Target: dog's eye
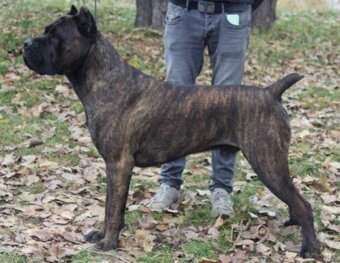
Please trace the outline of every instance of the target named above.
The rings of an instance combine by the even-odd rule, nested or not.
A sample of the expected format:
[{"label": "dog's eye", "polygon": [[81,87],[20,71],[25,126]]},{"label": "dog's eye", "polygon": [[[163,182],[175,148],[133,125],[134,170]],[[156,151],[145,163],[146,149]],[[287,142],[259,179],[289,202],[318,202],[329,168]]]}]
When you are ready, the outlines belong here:
[{"label": "dog's eye", "polygon": [[55,27],[51,26],[48,26],[45,28],[44,35],[49,34],[54,34],[56,30]]}]

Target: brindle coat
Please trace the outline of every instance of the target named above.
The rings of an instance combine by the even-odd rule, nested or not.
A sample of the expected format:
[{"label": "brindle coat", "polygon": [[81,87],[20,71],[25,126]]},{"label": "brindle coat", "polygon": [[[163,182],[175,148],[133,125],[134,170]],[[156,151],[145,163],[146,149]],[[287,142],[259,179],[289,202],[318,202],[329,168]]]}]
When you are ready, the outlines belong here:
[{"label": "brindle coat", "polygon": [[99,243],[101,248],[105,250],[116,248],[120,230],[124,223],[124,214],[132,170],[135,165],[141,167],[158,165],[186,155],[219,147],[232,146],[241,150],[261,180],[274,194],[288,205],[291,219],[285,225],[300,225],[302,229],[303,243],[301,252],[304,257],[320,253],[313,224],[313,218],[310,204],[298,193],[289,175],[288,160],[288,149],[291,136],[288,115],[280,102],[282,93],[303,77],[298,74],[290,74],[267,88],[259,88],[251,86],[194,86],[186,87],[163,82],[145,74],[125,63],[114,48],[97,30],[93,17],[86,8],[81,8],[79,13],[73,6],[69,14],[59,19],[47,27],[43,37],[25,40],[24,57],[27,66],[41,74],[66,74],[84,107],[88,126],[93,142],[104,159],[107,167],[107,190],[104,225],[100,231],[93,231],[86,236],[87,240]]}]

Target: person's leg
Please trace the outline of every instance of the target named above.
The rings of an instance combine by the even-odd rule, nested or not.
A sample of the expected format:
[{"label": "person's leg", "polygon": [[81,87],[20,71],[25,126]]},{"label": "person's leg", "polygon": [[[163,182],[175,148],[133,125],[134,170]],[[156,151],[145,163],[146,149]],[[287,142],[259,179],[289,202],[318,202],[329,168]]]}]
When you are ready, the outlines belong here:
[{"label": "person's leg", "polygon": [[[166,18],[166,22],[164,34],[165,60],[167,72],[167,81],[182,85],[193,85],[202,68],[203,60],[204,43],[203,38],[203,23],[196,11],[188,11],[181,7],[169,3]],[[162,165],[161,170],[161,177],[159,180],[160,183],[165,183],[179,190],[180,186],[182,183],[182,175],[185,165],[185,157],[179,159]]]},{"label": "person's leg", "polygon": [[[248,10],[237,12],[228,12],[228,9],[224,14],[220,14],[218,18],[213,23],[208,35],[208,48],[213,70],[212,85],[236,85],[241,84],[244,71],[244,65],[250,32],[251,10],[250,5]],[[214,150],[212,153],[212,169],[213,167],[212,178],[213,181],[209,188],[213,193],[215,189],[225,189],[224,193],[222,197],[226,198],[227,194],[232,192],[232,181],[234,176],[235,170],[236,155],[237,151],[234,147],[227,147],[222,150]],[[222,205],[222,210],[230,208],[232,212],[232,202]]]},{"label": "person's leg", "polygon": [[[204,47],[203,34],[204,25],[199,13],[193,10],[189,11],[181,7],[169,3],[168,5],[164,35],[165,58],[167,73],[167,81],[182,85],[193,85],[202,68]],[[180,187],[183,182],[182,175],[186,162],[186,158],[184,157],[179,159],[162,165],[159,181],[161,186],[149,205],[152,209],[159,210],[167,207],[176,201]]]},{"label": "person's leg", "polygon": [[[220,14],[218,19],[209,32],[208,44],[209,54],[213,70],[212,85],[239,85],[242,81],[244,73],[244,67],[246,55],[251,28],[251,6],[247,10],[239,12],[229,12],[226,10],[225,14]],[[232,19],[229,18],[236,14],[239,18],[238,26],[231,24]]]}]

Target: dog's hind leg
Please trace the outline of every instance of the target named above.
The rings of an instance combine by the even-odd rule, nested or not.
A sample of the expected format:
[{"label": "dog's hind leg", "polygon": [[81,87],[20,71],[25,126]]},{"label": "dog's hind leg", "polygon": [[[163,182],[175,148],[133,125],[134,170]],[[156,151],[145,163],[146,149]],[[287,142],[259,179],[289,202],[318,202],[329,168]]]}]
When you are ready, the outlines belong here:
[{"label": "dog's hind leg", "polygon": [[260,139],[255,138],[252,144],[245,145],[242,148],[243,153],[260,179],[271,191],[271,192],[288,205],[291,217],[290,222],[301,226],[303,239],[301,253],[302,257],[316,256],[320,254],[319,244],[316,238],[313,222],[313,217],[311,207],[311,205],[300,195],[295,187],[289,174],[288,159],[288,141],[282,141],[282,138],[277,138],[268,132],[265,136],[259,136]]}]

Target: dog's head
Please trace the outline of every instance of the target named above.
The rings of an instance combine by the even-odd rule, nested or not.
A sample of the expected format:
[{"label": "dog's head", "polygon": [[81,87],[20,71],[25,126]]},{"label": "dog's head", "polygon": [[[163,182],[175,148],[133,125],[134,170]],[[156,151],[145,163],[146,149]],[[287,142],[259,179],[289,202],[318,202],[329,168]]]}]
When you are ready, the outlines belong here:
[{"label": "dog's head", "polygon": [[76,70],[83,61],[92,44],[95,42],[97,34],[97,30],[94,18],[86,7],[81,7],[79,13],[76,7],[72,6],[68,14],[60,18],[46,27],[42,37],[32,38],[25,40],[24,45],[24,50],[23,55],[25,63],[29,68],[40,74],[54,75],[55,74],[66,74]]}]

